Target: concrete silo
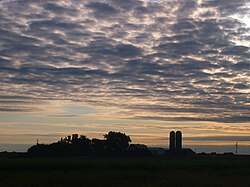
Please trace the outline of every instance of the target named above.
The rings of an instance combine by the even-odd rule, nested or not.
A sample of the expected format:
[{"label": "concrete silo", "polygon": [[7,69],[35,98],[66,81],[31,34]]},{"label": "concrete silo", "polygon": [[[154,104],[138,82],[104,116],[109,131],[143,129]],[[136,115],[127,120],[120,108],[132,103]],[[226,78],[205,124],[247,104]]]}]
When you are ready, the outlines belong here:
[{"label": "concrete silo", "polygon": [[170,134],[169,143],[169,147],[170,151],[174,151],[176,146],[176,135],[174,131],[171,131]]},{"label": "concrete silo", "polygon": [[182,132],[181,131],[177,131],[176,134],[176,151],[181,151],[182,149]]}]

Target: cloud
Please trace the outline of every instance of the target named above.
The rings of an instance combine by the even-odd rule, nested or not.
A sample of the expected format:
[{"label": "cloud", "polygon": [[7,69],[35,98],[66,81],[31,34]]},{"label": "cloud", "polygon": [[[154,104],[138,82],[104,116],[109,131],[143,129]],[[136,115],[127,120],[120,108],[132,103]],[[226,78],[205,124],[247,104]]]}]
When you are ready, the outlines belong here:
[{"label": "cloud", "polygon": [[106,3],[96,2],[91,2],[86,5],[86,7],[93,10],[96,17],[99,18],[104,18],[111,15],[118,13],[118,10],[117,10],[113,7]]},{"label": "cloud", "polygon": [[[220,116],[214,115],[212,116],[207,118],[205,117],[170,117],[152,116],[139,116],[135,117],[138,119],[145,120],[150,120],[167,121],[210,121],[226,123],[237,123],[243,122],[241,123],[248,122],[249,122],[250,118],[249,117],[241,116],[229,116],[231,117],[224,116],[222,119]],[[199,115],[204,115],[201,110],[201,114]],[[190,112],[189,110],[185,110],[185,111]],[[185,116],[184,114],[183,116]],[[192,111],[191,112],[192,114]]]},{"label": "cloud", "polygon": [[248,142],[250,137],[248,136],[208,136],[206,137],[185,137],[185,140],[200,141],[231,141],[235,142],[236,141],[240,141],[240,142],[244,141]]},{"label": "cloud", "polygon": [[[50,100],[69,100],[93,107],[112,107],[121,118],[144,119],[150,119],[162,121],[205,121],[228,122],[249,122],[249,98],[250,86],[249,60],[250,56],[249,41],[249,28],[242,21],[240,17],[247,15],[246,0],[237,1],[219,0],[186,1],[182,0],[173,1],[167,0],[157,2],[126,0],[77,1],[73,0],[65,1],[59,0],[55,2],[49,1],[7,0],[0,3],[0,93],[1,103],[5,105],[0,110],[5,112],[30,111],[37,111],[36,104]],[[20,6],[25,8],[20,11]]]}]

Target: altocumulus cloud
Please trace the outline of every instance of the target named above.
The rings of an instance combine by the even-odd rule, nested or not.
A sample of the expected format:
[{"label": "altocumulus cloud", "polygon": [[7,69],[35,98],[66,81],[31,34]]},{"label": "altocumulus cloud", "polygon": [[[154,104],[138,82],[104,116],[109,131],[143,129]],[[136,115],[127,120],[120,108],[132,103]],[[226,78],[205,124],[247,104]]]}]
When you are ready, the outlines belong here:
[{"label": "altocumulus cloud", "polygon": [[55,1],[5,0],[0,2],[0,100],[1,106],[0,111],[12,112],[19,111],[27,112],[36,110],[35,104],[47,100],[68,100],[79,102],[98,107],[113,106],[126,113],[125,118],[163,120],[238,122],[249,122],[250,110],[249,94],[250,90],[250,55],[249,50],[250,38],[250,29],[240,18],[249,16],[247,0],[163,0],[159,1],[139,0],[61,0]]}]

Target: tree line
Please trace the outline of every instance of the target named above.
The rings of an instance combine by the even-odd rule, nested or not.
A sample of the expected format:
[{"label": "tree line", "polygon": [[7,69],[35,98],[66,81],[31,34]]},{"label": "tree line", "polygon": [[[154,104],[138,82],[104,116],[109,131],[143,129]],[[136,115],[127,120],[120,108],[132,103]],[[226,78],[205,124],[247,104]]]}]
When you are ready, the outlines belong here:
[{"label": "tree line", "polygon": [[100,139],[94,138],[91,140],[83,135],[73,134],[59,140],[59,141],[49,144],[40,144],[38,143],[29,148],[27,152],[30,156],[130,156],[128,155],[135,156],[143,156],[150,155],[150,153],[145,145],[139,144],[130,144],[131,138],[124,133],[111,131],[104,135],[104,139]]}]

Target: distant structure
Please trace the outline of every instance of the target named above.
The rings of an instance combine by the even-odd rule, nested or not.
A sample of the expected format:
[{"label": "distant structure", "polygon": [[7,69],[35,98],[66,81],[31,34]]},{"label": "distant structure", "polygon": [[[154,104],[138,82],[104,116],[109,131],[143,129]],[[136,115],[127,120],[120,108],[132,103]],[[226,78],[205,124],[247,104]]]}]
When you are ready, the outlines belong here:
[{"label": "distant structure", "polygon": [[174,152],[176,147],[176,135],[174,131],[172,131],[170,132],[170,136],[169,147],[170,151]]},{"label": "distant structure", "polygon": [[178,132],[171,131],[169,137],[170,135],[169,140],[169,149],[172,154],[181,154],[182,150],[182,132],[180,131],[176,131]]},{"label": "distant structure", "polygon": [[235,153],[237,156],[238,154],[238,142],[236,142]]},{"label": "distant structure", "polygon": [[153,156],[162,156],[167,154],[169,152],[165,149],[160,147],[149,147],[148,149],[151,153]]},{"label": "distant structure", "polygon": [[177,131],[176,134],[176,152],[181,152],[182,148],[182,132],[181,131]]},{"label": "distant structure", "polygon": [[171,131],[169,135],[169,148],[170,149],[166,150],[166,155],[179,156],[190,156],[195,155],[195,152],[189,148],[182,148],[182,132],[180,131],[175,131],[177,132]]}]

